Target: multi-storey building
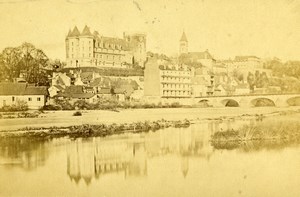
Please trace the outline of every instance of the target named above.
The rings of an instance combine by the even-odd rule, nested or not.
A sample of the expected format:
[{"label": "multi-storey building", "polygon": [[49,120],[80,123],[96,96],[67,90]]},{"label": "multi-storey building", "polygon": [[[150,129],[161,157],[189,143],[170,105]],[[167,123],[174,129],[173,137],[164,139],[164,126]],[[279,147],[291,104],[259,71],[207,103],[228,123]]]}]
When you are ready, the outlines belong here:
[{"label": "multi-storey building", "polygon": [[97,31],[91,32],[89,27],[85,26],[81,34],[76,25],[72,31],[70,30],[67,36],[65,41],[66,45],[66,59],[67,67],[107,67],[126,68],[127,65],[136,64],[143,66],[143,64],[146,59],[146,34],[124,34],[124,39],[113,37],[107,37],[100,35]]},{"label": "multi-storey building", "polygon": [[192,97],[191,82],[191,78],[193,74],[193,71],[185,65],[175,65],[165,61],[159,60],[153,58],[149,58],[145,65],[144,93],[145,99],[149,101],[158,102],[160,101],[165,102],[180,102],[184,100]]},{"label": "multi-storey building", "polygon": [[161,89],[160,87],[161,94],[163,98],[187,98],[191,97],[191,70],[185,66],[176,66],[178,65],[171,67],[162,65],[160,68],[159,72],[160,78],[160,83]]}]

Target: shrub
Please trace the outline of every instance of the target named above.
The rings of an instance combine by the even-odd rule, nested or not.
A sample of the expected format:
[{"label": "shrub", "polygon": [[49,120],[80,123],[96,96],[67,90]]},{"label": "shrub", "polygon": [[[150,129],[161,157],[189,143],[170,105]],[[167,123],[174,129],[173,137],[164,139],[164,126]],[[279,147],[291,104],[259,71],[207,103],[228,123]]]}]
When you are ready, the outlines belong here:
[{"label": "shrub", "polygon": [[16,104],[4,106],[1,109],[0,107],[0,111],[6,112],[11,111],[26,111],[28,110],[28,106],[26,102],[24,101],[16,101]]},{"label": "shrub", "polygon": [[77,111],[73,113],[73,116],[82,116],[82,113],[79,111]]},{"label": "shrub", "polygon": [[60,106],[62,110],[74,110],[75,109],[74,104],[73,106],[70,102],[69,104],[69,101],[65,100],[55,100],[56,105]]},{"label": "shrub", "polygon": [[63,108],[61,106],[57,105],[46,105],[44,106],[43,106],[41,110],[60,110]]}]

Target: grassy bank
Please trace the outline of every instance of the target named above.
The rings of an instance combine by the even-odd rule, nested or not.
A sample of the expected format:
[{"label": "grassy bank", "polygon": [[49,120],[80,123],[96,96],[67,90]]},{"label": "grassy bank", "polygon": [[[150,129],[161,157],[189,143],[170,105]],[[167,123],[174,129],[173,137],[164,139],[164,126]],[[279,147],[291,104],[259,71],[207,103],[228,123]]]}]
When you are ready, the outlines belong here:
[{"label": "grassy bank", "polygon": [[159,129],[171,127],[179,128],[182,127],[189,127],[191,123],[187,120],[179,121],[169,121],[162,119],[163,120],[153,121],[138,122],[127,124],[115,124],[117,123],[109,124],[102,124],[94,125],[86,124],[82,125],[65,127],[35,128],[27,128],[20,130],[10,131],[6,131],[0,132],[0,137],[62,137],[66,136],[73,137],[90,137],[101,136],[101,137],[109,135],[120,134],[129,132],[134,133],[146,132],[150,131],[155,131]]},{"label": "grassy bank", "polygon": [[282,144],[298,142],[300,143],[300,121],[284,120],[279,121],[274,119],[265,122],[261,122],[253,125],[245,125],[238,130],[234,130],[220,131],[213,134],[211,140],[212,145],[216,148],[221,149],[232,149],[237,148],[245,143],[252,142],[260,144],[262,143],[267,144]]}]

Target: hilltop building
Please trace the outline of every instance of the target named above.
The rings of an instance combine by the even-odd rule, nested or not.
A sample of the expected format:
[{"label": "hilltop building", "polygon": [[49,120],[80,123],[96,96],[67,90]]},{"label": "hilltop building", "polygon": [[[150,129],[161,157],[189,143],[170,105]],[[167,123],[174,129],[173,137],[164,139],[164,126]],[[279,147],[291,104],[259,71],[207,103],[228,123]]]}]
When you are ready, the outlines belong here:
[{"label": "hilltop building", "polygon": [[95,30],[92,34],[89,27],[85,26],[81,33],[75,25],[74,30],[70,30],[65,40],[66,46],[66,67],[74,68],[83,67],[99,67],[126,68],[128,65],[135,64],[142,66],[146,58],[146,35],[141,33],[139,34],[128,34],[124,33],[123,38],[110,37],[106,37],[101,35]]},{"label": "hilltop building", "polygon": [[195,66],[204,66],[211,69],[215,65],[216,61],[213,57],[209,52],[208,50],[201,52],[189,52],[188,47],[188,41],[185,33],[184,31],[179,42],[179,63],[184,64]]},{"label": "hilltop building", "polygon": [[188,41],[185,33],[184,31],[179,42],[179,51],[180,55],[183,54],[187,54],[188,52]]}]

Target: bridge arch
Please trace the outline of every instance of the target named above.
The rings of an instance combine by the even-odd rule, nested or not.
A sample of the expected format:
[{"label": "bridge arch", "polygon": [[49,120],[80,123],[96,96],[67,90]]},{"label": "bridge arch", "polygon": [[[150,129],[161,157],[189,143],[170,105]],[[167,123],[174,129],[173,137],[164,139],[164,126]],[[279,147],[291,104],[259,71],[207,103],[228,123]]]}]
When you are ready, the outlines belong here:
[{"label": "bridge arch", "polygon": [[221,104],[226,107],[239,107],[240,106],[239,102],[233,99],[223,99],[222,101],[221,99]]},{"label": "bridge arch", "polygon": [[264,97],[259,97],[261,98],[256,98],[251,100],[250,103],[251,106],[254,107],[265,107],[276,106],[275,102],[272,99]]},{"label": "bridge arch", "polygon": [[292,97],[288,99],[287,100],[287,104],[290,106],[300,106],[300,96],[296,96]]},{"label": "bridge arch", "polygon": [[197,104],[201,107],[211,107],[212,105],[211,101],[207,99],[201,99],[203,100],[199,100]]}]

